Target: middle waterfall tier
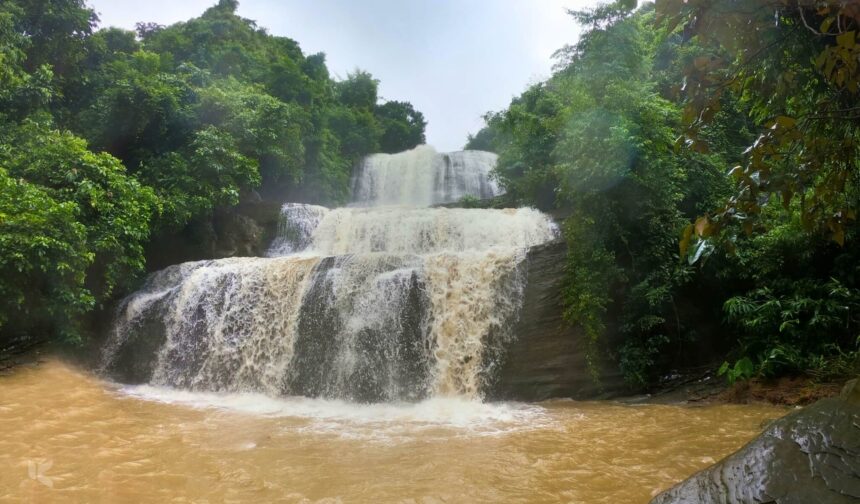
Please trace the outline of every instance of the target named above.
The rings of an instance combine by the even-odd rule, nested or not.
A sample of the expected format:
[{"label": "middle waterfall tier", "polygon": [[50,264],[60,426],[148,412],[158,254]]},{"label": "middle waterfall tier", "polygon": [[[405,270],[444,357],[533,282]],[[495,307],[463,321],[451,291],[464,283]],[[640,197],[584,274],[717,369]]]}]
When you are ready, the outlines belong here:
[{"label": "middle waterfall tier", "polygon": [[488,210],[407,207],[342,208],[330,210],[323,207],[290,203],[283,206],[280,233],[269,252],[269,256],[280,256],[298,252],[310,252],[320,255],[336,255],[381,252],[412,254],[427,254],[443,252],[486,251],[495,249],[522,248],[541,243],[554,235],[556,227],[547,216],[532,208]]}]

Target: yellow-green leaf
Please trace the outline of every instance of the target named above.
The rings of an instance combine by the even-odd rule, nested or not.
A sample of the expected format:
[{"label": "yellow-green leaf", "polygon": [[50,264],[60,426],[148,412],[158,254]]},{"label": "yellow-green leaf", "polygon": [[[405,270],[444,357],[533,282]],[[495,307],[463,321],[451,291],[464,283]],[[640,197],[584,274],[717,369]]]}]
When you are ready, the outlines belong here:
[{"label": "yellow-green leaf", "polygon": [[693,224],[688,224],[683,230],[681,239],[679,243],[679,251],[681,257],[686,257],[692,237],[693,229]]},{"label": "yellow-green leaf", "polygon": [[856,43],[856,31],[848,31],[837,36],[836,39],[837,45],[849,49],[853,49]]},{"label": "yellow-green leaf", "polygon": [[815,66],[820,69],[823,68],[827,59],[828,51],[825,49],[816,57],[815,62]]},{"label": "yellow-green leaf", "polygon": [[697,235],[701,237],[706,237],[710,229],[710,222],[707,216],[701,216],[696,220],[695,225],[695,230]]},{"label": "yellow-green leaf", "polygon": [[832,235],[832,240],[841,246],[844,246],[845,234],[844,230],[841,225],[837,225]]},{"label": "yellow-green leaf", "polygon": [[794,118],[786,116],[780,116],[776,118],[776,124],[778,124],[780,128],[787,129],[795,128],[796,122]]}]

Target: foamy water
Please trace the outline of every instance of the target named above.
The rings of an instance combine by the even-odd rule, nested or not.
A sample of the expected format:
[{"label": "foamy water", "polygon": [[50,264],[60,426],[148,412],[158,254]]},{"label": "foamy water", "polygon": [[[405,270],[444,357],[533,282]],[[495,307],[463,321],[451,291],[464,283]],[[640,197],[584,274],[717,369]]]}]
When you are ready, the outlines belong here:
[{"label": "foamy water", "polygon": [[467,195],[481,199],[498,196],[502,191],[491,174],[499,158],[494,153],[478,151],[467,151],[440,153],[430,146],[422,145],[411,150],[395,154],[377,154],[369,156],[363,160],[354,176],[352,191],[354,203],[358,205],[378,206],[383,205],[403,205],[430,206],[436,204],[456,202]]},{"label": "foamy water", "polygon": [[301,397],[274,398],[258,393],[220,393],[198,392],[146,385],[121,387],[119,391],[122,396],[138,400],[151,401],[185,407],[227,411],[246,415],[303,420],[307,422],[300,429],[322,433],[336,432],[345,437],[398,441],[410,434],[443,428],[445,436],[468,435],[500,435],[517,431],[550,427],[551,419],[543,406],[520,403],[487,403],[460,398],[432,398],[416,403],[392,403],[358,404],[344,401]]},{"label": "foamy water", "polygon": [[[439,155],[427,147],[396,155],[374,156],[365,161],[358,178],[379,197],[355,194],[362,207],[329,209],[313,205],[290,203],[283,205],[279,234],[265,257],[231,258],[174,265],[151,275],[145,285],[123,301],[102,355],[102,371],[118,380],[208,392],[259,392],[273,397],[304,396],[365,402],[409,403],[435,398],[481,399],[501,362],[519,316],[526,284],[523,262],[529,248],[554,239],[559,231],[550,217],[532,208],[490,209],[434,208],[422,206],[455,197],[496,195],[488,178],[496,157],[488,153],[466,152]],[[130,361],[135,363],[136,376],[124,375]]]}]

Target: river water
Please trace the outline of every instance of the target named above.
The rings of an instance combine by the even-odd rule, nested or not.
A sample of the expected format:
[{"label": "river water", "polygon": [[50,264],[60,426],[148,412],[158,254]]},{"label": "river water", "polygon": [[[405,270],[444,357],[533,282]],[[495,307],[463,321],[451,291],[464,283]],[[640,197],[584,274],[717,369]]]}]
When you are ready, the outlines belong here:
[{"label": "river water", "polygon": [[764,421],[782,416],[787,411],[776,407],[723,405],[699,407],[558,401],[527,405],[438,398],[411,405],[395,404],[359,405],[324,399],[288,398],[276,399],[254,394],[216,394],[155,387],[115,385],[54,359],[33,367],[22,367],[0,380],[0,502],[107,502],[462,503],[499,502],[645,503],[653,495],[731,453],[759,432]]}]

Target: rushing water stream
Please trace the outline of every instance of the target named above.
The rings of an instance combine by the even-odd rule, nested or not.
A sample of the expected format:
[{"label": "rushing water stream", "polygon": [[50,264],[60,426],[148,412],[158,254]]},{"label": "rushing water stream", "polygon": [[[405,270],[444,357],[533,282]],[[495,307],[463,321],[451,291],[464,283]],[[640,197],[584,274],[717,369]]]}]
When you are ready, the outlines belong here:
[{"label": "rushing water stream", "polygon": [[266,256],[181,263],[151,275],[141,289],[123,300],[101,353],[100,377],[53,360],[0,379],[0,501],[65,502],[403,502],[544,502],[643,503],[658,491],[731,452],[759,431],[762,421],[784,413],[777,408],[721,406],[696,408],[560,401],[536,404],[482,402],[518,317],[527,280],[522,267],[527,250],[557,236],[555,223],[534,209],[478,210],[433,207],[469,196],[485,198],[500,194],[490,175],[496,156],[479,152],[440,154],[426,146],[403,154],[370,156],[355,172],[352,205],[335,209],[299,204],[285,204],[279,234]]}]

